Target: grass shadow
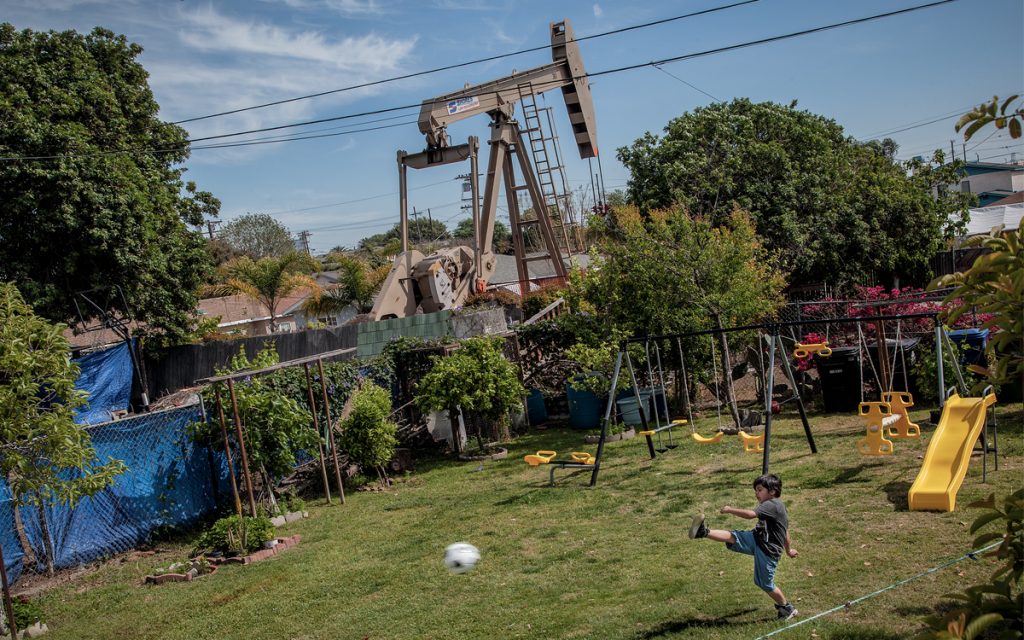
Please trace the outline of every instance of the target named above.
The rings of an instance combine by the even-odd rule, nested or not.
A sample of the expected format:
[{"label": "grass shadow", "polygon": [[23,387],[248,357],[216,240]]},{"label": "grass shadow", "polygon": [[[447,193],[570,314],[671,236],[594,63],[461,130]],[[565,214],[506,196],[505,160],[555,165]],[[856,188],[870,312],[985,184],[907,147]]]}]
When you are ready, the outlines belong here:
[{"label": "grass shadow", "polygon": [[908,493],[911,486],[911,482],[900,480],[890,482],[882,486],[890,503],[892,503],[897,511],[909,511]]},{"label": "grass shadow", "polygon": [[690,618],[665,622],[650,629],[639,632],[633,637],[637,640],[655,638],[677,633],[691,629],[709,628],[745,625],[761,623],[776,619],[774,617],[744,622],[735,622],[730,619],[754,612],[756,608],[749,608],[721,616],[717,618]]}]

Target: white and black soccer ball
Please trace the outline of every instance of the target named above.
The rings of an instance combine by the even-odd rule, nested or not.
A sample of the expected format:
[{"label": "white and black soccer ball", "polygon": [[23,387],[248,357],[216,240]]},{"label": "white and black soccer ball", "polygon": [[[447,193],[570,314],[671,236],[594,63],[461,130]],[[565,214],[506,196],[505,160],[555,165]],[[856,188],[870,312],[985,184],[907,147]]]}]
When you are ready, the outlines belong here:
[{"label": "white and black soccer ball", "polygon": [[453,573],[458,574],[465,573],[473,569],[480,559],[480,552],[476,547],[468,543],[462,542],[449,545],[446,549],[444,556],[444,563],[447,569]]}]

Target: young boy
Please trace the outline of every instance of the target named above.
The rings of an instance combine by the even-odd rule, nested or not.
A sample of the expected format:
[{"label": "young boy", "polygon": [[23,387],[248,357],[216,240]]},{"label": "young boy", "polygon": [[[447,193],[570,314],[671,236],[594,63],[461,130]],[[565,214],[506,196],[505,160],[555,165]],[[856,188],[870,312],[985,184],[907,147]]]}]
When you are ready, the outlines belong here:
[{"label": "young boy", "polygon": [[799,613],[787,600],[782,592],[774,583],[774,574],[783,550],[793,559],[799,554],[792,548],[788,531],[788,514],[780,498],[782,488],[781,481],[775,474],[766,474],[756,479],[753,483],[756,498],[759,504],[752,510],[723,506],[719,512],[758,521],[754,529],[749,531],[710,529],[706,526],[704,514],[694,516],[689,532],[690,539],[705,538],[725,543],[727,548],[733,551],[754,556],[754,582],[774,600],[779,619],[786,620],[794,617]]}]

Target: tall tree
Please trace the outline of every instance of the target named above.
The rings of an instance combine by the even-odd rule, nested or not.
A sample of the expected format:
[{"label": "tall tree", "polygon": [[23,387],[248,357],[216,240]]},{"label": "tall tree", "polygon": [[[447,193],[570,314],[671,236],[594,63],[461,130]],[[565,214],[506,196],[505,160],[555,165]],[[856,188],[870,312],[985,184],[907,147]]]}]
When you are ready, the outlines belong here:
[{"label": "tall tree", "polygon": [[295,250],[295,243],[289,230],[268,214],[248,213],[224,225],[218,237],[235,251],[255,259],[266,257],[279,257]]},{"label": "tall tree", "polygon": [[390,271],[390,267],[386,264],[375,268],[354,257],[348,256],[334,256],[336,269],[339,273],[339,280],[336,285],[324,287],[322,295],[308,299],[303,306],[304,311],[310,315],[319,316],[338,313],[351,304],[356,306],[359,313],[365,313],[371,310],[378,290]]},{"label": "tall tree", "polygon": [[247,256],[243,256],[225,265],[223,269],[227,277],[223,283],[207,286],[204,291],[211,295],[244,295],[259,301],[267,308],[270,315],[270,333],[275,332],[277,327],[278,306],[282,298],[299,289],[308,288],[315,299],[320,296],[321,290],[316,281],[305,271],[318,269],[319,264],[304,254],[293,252],[280,257],[266,257],[255,261]]},{"label": "tall tree", "polygon": [[[408,221],[408,240],[411,245],[428,244],[450,238],[451,234],[444,223],[435,219],[429,219],[421,215]],[[393,227],[386,232],[369,236],[360,240],[359,247],[365,249],[388,244],[393,240],[400,239],[400,224],[396,223]]]},{"label": "tall tree", "polygon": [[966,212],[972,196],[939,188],[958,182],[955,165],[944,165],[940,154],[928,171],[918,162],[918,176],[907,176],[909,167],[895,160],[895,145],[891,141],[861,144],[847,137],[836,122],[789,106],[738,99],[701,108],[671,120],[661,138],[648,134],[618,151],[619,159],[631,170],[628,199],[645,211],[678,204],[718,225],[728,219],[735,206],[750,212],[767,248],[777,253],[792,272],[792,284],[826,281],[845,285],[890,276],[924,282],[931,276],[927,261],[940,248],[949,218]]},{"label": "tall tree", "polygon": [[[19,31],[7,23],[0,25],[0,156],[14,158],[0,162],[0,278],[15,282],[38,313],[54,321],[70,322],[76,318],[75,292],[116,285],[123,290],[132,315],[173,339],[183,337],[196,316],[197,292],[210,266],[202,235],[189,227],[201,225],[204,215],[214,215],[220,205],[216,198],[183,181],[181,164],[190,154],[185,130],[157,118],[159,108],[148,86],[146,70],[136,61],[143,49],[110,31],[97,28],[92,33]],[[118,296],[113,309],[124,312]]]},{"label": "tall tree", "polygon": [[0,474],[7,478],[16,505],[34,505],[39,511],[48,572],[54,573],[54,547],[45,516],[45,506],[49,503],[73,504],[83,496],[91,496],[112,483],[115,477],[127,470],[123,462],[110,459],[104,465],[99,462],[89,434],[72,421],[74,410],[85,402],[85,394],[74,387],[80,370],[69,358],[69,344],[63,333],[65,326],[48,322],[34,313],[13,283],[0,283],[0,449]]},{"label": "tall tree", "polygon": [[[730,327],[753,323],[772,316],[781,303],[781,293],[785,280],[775,258],[761,246],[749,214],[734,210],[723,224],[716,227],[707,219],[689,215],[680,206],[667,210],[653,210],[642,216],[636,207],[613,208],[609,213],[611,228],[602,235],[597,261],[584,277],[573,276],[571,300],[578,295],[616,330],[632,336],[655,335]],[[721,372],[720,385],[738,426],[739,418],[732,386],[730,347],[724,335],[720,335],[716,366]]]}]

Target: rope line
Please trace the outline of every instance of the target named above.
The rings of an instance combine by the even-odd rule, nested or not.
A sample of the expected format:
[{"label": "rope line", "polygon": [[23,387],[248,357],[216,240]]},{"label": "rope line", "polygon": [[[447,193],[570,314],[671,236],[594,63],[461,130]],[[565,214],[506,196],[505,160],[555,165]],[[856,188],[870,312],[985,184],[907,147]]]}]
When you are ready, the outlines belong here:
[{"label": "rope line", "polygon": [[915,580],[958,563],[968,558],[976,560],[978,555],[1002,544],[1004,540],[998,540],[986,546],[967,553],[957,558],[943,563],[913,576],[904,579],[868,594],[846,602],[842,604],[768,633],[758,637],[756,640],[763,640],[788,630],[841,610],[848,609],[854,605]]}]

